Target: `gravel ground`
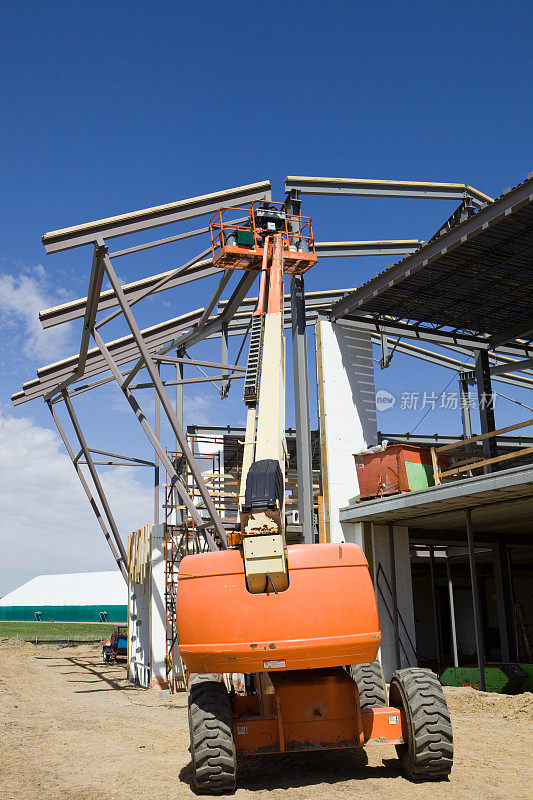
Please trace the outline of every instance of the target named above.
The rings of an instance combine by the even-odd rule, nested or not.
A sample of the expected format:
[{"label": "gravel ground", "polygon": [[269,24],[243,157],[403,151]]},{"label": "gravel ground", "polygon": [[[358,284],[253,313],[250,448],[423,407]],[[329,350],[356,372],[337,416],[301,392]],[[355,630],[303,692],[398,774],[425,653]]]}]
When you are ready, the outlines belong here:
[{"label": "gravel ground", "polygon": [[[99,645],[66,646],[29,644],[0,639],[0,675],[2,747],[0,751],[0,800],[170,800],[193,797],[185,694],[160,699],[157,692],[142,690],[127,684],[123,665],[102,665]],[[250,758],[239,764],[239,785],[235,800],[267,797],[272,800],[339,800],[358,798],[386,800],[457,800],[467,798],[490,800],[530,800],[533,772],[531,765],[533,694],[512,697],[480,693],[468,688],[446,689],[454,729],[455,761],[450,781],[423,785],[408,782],[398,771],[394,747],[373,747],[364,752],[331,752]]]}]

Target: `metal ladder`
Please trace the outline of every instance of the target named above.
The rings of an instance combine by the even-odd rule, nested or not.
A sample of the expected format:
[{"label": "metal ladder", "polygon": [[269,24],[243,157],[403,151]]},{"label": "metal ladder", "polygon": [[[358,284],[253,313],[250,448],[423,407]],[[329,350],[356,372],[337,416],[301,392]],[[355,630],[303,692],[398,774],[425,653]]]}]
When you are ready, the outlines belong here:
[{"label": "metal ladder", "polygon": [[253,316],[251,326],[249,350],[244,385],[244,402],[248,405],[256,405],[258,401],[261,366],[263,343],[264,319],[263,315]]}]

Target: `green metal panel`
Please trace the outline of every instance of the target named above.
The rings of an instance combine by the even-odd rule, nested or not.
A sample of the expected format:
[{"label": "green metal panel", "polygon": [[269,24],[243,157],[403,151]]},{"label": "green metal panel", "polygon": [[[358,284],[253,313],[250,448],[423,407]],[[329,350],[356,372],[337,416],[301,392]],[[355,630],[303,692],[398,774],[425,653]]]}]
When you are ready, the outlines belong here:
[{"label": "green metal panel", "polygon": [[125,624],[127,621],[127,605],[103,605],[75,606],[49,606],[45,605],[23,606],[0,606],[0,620],[13,621],[36,621],[35,612],[41,612],[41,621],[68,622],[101,622],[100,612],[107,612],[106,623]]},{"label": "green metal panel", "polygon": [[525,691],[533,692],[533,664],[521,663],[518,665],[526,672],[527,676],[523,689]]},{"label": "green metal panel", "polygon": [[429,487],[434,485],[434,478],[432,465],[421,464],[407,461],[405,461],[405,465],[408,482],[410,490],[415,490]]},{"label": "green metal panel", "polygon": [[252,247],[254,244],[254,237],[252,231],[245,231],[237,230],[237,244],[240,246],[248,246]]},{"label": "green metal panel", "polygon": [[[511,663],[496,665],[487,665],[485,671],[486,691],[496,693],[513,693],[526,690],[528,674],[519,664]],[[451,667],[444,670],[440,678],[441,684],[449,686],[470,686],[479,690],[479,669],[475,667]]]}]

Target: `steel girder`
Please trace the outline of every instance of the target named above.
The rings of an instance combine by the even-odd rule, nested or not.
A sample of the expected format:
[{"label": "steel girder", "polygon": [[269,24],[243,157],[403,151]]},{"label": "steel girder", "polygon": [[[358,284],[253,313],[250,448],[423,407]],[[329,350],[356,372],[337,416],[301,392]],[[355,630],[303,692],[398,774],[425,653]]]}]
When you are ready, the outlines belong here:
[{"label": "steel girder", "polygon": [[460,183],[448,183],[392,180],[375,180],[340,178],[289,176],[285,179],[285,191],[296,191],[300,194],[331,195],[348,195],[364,197],[377,197],[462,200],[468,197],[479,207],[486,203],[491,202],[492,198],[473,187]]},{"label": "steel girder", "polygon": [[269,181],[262,182],[220,191],[209,194],[99,220],[46,233],[42,238],[43,244],[47,253],[54,253],[92,243],[99,237],[109,239],[192,218],[215,212],[222,206],[245,205],[257,200],[270,199],[271,186]]}]

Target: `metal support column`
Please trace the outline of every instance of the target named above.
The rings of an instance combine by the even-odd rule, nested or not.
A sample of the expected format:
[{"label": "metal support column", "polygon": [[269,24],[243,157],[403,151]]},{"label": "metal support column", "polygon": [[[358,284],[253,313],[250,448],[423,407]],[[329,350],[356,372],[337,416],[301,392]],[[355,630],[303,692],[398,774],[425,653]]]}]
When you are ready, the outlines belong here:
[{"label": "metal support column", "polygon": [[[221,330],[221,362],[224,366],[229,364],[229,327],[227,322],[223,322]],[[220,393],[222,400],[228,396],[230,384],[227,380],[222,383],[220,390]],[[223,368],[222,373],[224,376],[228,376],[229,372]]]},{"label": "metal support column", "polygon": [[436,587],[435,568],[434,545],[429,545],[430,565],[430,574],[433,612],[434,626],[438,670],[440,671],[442,661],[441,650],[441,640],[440,619],[438,605],[438,600]]},{"label": "metal support column", "polygon": [[[293,366],[297,460],[298,500],[299,520],[302,525],[305,543],[314,543],[314,507],[309,390],[304,279],[302,275],[292,274],[290,284],[291,296]],[[300,216],[301,202],[298,198],[298,193],[294,191],[289,194],[286,205],[287,213]],[[296,228],[294,222],[290,229]]]},{"label": "metal support column", "polygon": [[508,561],[507,549],[503,540],[499,540],[493,548],[493,555],[496,597],[501,647],[501,661],[512,661],[518,659],[514,630],[514,621],[512,591],[509,580]]},{"label": "metal support column", "polygon": [[124,561],[121,554],[117,549],[111,535],[108,530],[97,504],[93,497],[78,461],[70,445],[69,441],[52,404],[49,401],[47,404],[68,454],[71,460],[91,506],[118,566],[127,584],[128,581],[128,565]]},{"label": "metal support column", "polygon": [[314,543],[314,507],[310,412],[305,307],[305,299],[304,280],[302,275],[292,274],[291,279],[292,339],[293,351],[293,367],[297,458],[298,502],[300,523],[303,527],[305,543]]},{"label": "metal support column", "polygon": [[156,366],[145,343],[139,328],[127,301],[120,283],[107,255],[104,259],[105,268],[119,304],[135,341],[160,400],[168,420],[180,445],[181,450],[188,464],[197,487],[223,547],[227,548],[227,538],[222,521],[215,507],[197,463],[189,447],[184,433],[179,423],[169,398],[159,376]]},{"label": "metal support column", "polygon": [[389,540],[389,550],[390,572],[391,591],[393,608],[393,632],[394,642],[395,664],[394,669],[400,669],[401,665],[400,660],[399,620],[396,573],[395,545],[394,540],[394,525],[388,524]]},{"label": "metal support column", "polygon": [[467,508],[465,512],[468,544],[469,562],[471,579],[473,608],[475,632],[477,656],[480,679],[480,690],[486,691],[485,672],[485,656],[479,592],[475,560],[475,552],[472,523],[471,510]]},{"label": "metal support column", "polygon": [[[184,427],[184,389],[183,384],[176,384],[176,391],[175,399],[176,405],[176,415],[182,430]],[[184,376],[184,363],[176,363],[176,380],[183,380]],[[185,523],[186,517],[184,509],[176,509],[176,524]],[[185,351],[177,349],[176,354],[177,358],[183,358]],[[179,443],[176,437],[175,446],[176,453],[179,451]]]},{"label": "metal support column", "polygon": [[[154,447],[154,459],[155,463],[154,474],[154,524],[159,524],[159,512],[160,500],[159,489],[160,483],[159,464],[159,460],[157,452]],[[154,419],[154,431],[157,438],[159,441],[160,435],[160,405],[158,396],[156,391],[154,389],[154,400],[155,404]],[[158,363],[157,368],[159,374],[160,372],[160,366]]]},{"label": "metal support column", "polygon": [[[473,434],[471,420],[470,406],[469,383],[460,373],[459,378],[459,388],[461,415],[463,431],[463,437],[466,439],[472,438]],[[465,451],[468,455],[473,452],[473,443],[465,445]]]},{"label": "metal support column", "polygon": [[452,643],[453,661],[454,667],[459,667],[458,658],[457,639],[454,600],[453,589],[453,585],[451,571],[451,561],[448,555],[446,553],[446,562],[448,586],[449,606],[450,613],[451,631]]},{"label": "metal support column", "polygon": [[70,398],[66,390],[62,389],[62,394],[64,402],[82,452],[101,503],[109,523],[116,546],[127,572],[128,566],[128,557],[125,549],[103,488],[91,455],[89,448],[88,448]]},{"label": "metal support column", "polygon": [[[492,388],[490,372],[490,364],[487,350],[479,350],[476,355],[475,369],[481,429],[481,434],[486,434],[495,430],[494,403],[494,396],[492,392]],[[497,456],[497,441],[495,437],[491,437],[483,441],[483,451],[485,458],[492,458]],[[498,464],[485,466],[486,472],[492,472],[497,470]]]}]

